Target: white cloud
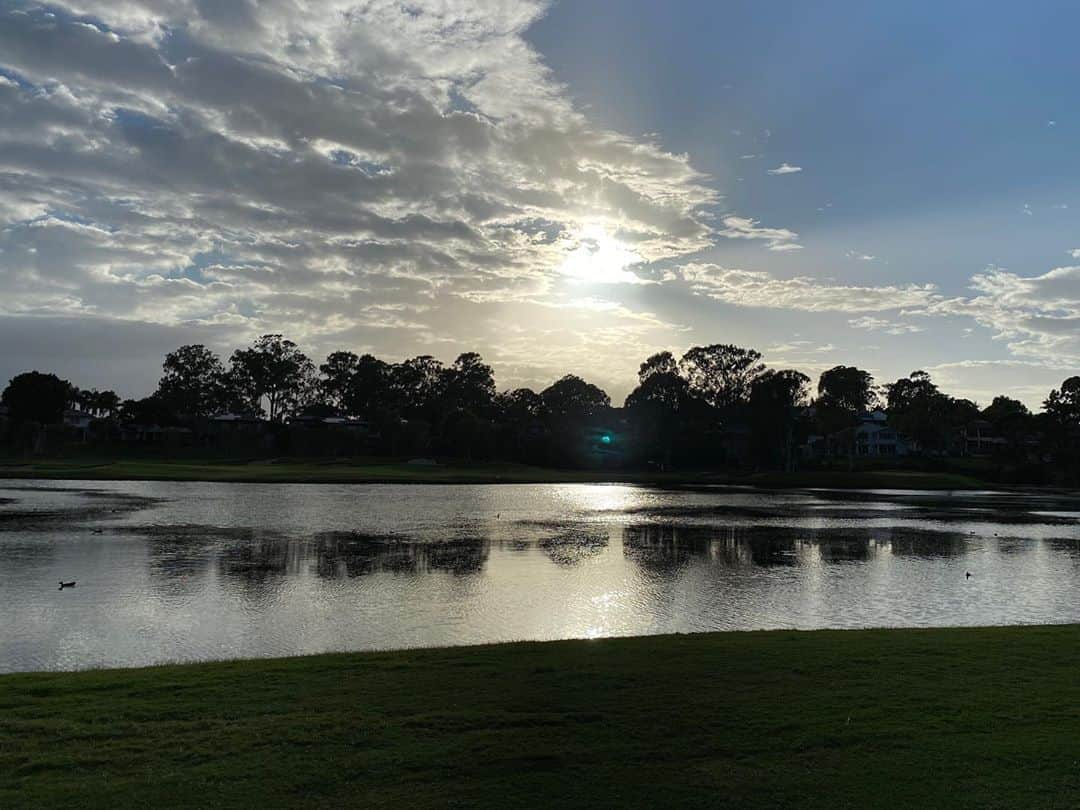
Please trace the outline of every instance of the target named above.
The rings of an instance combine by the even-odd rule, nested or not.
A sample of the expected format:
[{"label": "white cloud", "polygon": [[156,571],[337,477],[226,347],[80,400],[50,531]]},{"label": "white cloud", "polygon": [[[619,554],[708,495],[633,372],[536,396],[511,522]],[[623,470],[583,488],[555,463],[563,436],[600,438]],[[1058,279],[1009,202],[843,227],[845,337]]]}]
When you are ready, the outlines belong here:
[{"label": "white cloud", "polygon": [[1080,259],[1080,248],[1075,248],[1077,249],[1072,249],[1068,251],[1068,255],[1072,258],[1076,259]]},{"label": "white cloud", "polygon": [[[531,0],[277,1],[229,5],[172,0],[76,0],[0,10],[0,66],[17,80],[0,81],[0,315],[80,315],[115,324],[137,321],[172,327],[213,324],[237,342],[261,331],[285,331],[311,349],[371,347],[395,356],[415,351],[433,335],[451,335],[479,349],[499,342],[497,318],[557,296],[568,262],[585,274],[597,259],[607,268],[593,280],[633,281],[629,265],[677,259],[711,246],[716,235],[706,215],[719,195],[684,155],[671,154],[656,142],[595,127],[575,106],[522,35],[547,7]],[[640,328],[624,310],[592,312],[597,330]],[[541,323],[524,315],[535,352],[554,351]],[[613,342],[593,363],[624,357]],[[578,237],[590,228],[604,235],[591,243]]]},{"label": "white cloud", "polygon": [[768,174],[773,175],[782,175],[796,173],[803,171],[802,167],[791,165],[785,162],[778,167],[767,170]]},{"label": "white cloud", "polygon": [[920,309],[925,308],[940,298],[935,285],[911,285],[861,286],[830,283],[807,277],[778,278],[765,272],[726,268],[713,264],[695,264],[682,266],[677,273],[696,293],[728,304],[808,311],[869,312]]},{"label": "white cloud", "polygon": [[881,331],[891,335],[897,335],[917,333],[925,331],[925,328],[917,325],[870,316],[863,316],[858,318],[848,320],[848,324],[853,328],[875,331]]},{"label": "white cloud", "polygon": [[966,315],[995,332],[996,338],[1006,343],[1013,356],[1037,358],[1041,361],[1063,365],[1080,363],[1080,266],[1068,266],[1054,269],[1040,276],[1026,277],[995,267],[973,277],[971,284],[976,296],[944,299],[931,305],[927,311],[932,314]]},{"label": "white cloud", "polygon": [[865,262],[872,262],[877,260],[877,256],[855,250],[849,250],[844,253],[849,258],[850,258]]},{"label": "white cloud", "polygon": [[771,250],[794,250],[802,247],[794,242],[799,238],[796,232],[783,228],[776,228],[762,227],[758,221],[747,217],[729,215],[722,218],[723,229],[717,231],[718,235],[726,238],[765,241]]}]

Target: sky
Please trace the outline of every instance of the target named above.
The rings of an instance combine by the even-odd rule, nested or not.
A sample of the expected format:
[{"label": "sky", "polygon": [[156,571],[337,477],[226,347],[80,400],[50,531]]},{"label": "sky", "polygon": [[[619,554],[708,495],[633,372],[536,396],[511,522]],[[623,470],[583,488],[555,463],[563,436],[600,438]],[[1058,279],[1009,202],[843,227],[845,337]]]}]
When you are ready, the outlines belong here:
[{"label": "sky", "polygon": [[1080,51],[1074,45],[1080,10],[1075,3],[652,2],[648,0],[351,0],[85,0],[44,4],[0,1],[0,381],[31,367],[133,397],[153,391],[164,352],[186,343],[205,343],[225,355],[264,332],[282,332],[318,361],[337,348],[394,360],[429,353],[445,361],[473,349],[494,366],[499,387],[543,387],[568,372],[603,386],[618,404],[633,386],[638,363],[653,352],[721,342],[757,348],[770,365],[816,374],[839,363],[867,368],[882,384],[925,368],[945,391],[986,404],[999,392],[1038,406],[1050,388],[1080,370]]}]

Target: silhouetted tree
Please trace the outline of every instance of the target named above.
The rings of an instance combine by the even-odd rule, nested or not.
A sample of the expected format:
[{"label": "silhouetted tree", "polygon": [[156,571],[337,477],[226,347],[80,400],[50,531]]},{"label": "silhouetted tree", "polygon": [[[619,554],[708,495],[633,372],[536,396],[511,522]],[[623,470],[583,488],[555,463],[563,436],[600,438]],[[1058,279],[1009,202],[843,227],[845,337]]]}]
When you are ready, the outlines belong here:
[{"label": "silhouetted tree", "polygon": [[639,383],[645,383],[647,379],[657,374],[670,374],[674,375],[678,373],[678,364],[674,357],[670,351],[663,351],[652,355],[648,358],[640,365],[638,373]]},{"label": "silhouetted tree", "polygon": [[1043,404],[1046,413],[1054,422],[1061,426],[1074,427],[1080,426],[1080,376],[1074,376],[1064,380],[1060,387],[1051,391]]},{"label": "silhouetted tree", "polygon": [[836,366],[822,373],[818,385],[818,406],[835,409],[854,414],[865,412],[873,406],[876,398],[873,386],[873,377],[867,372],[856,367]]},{"label": "silhouetted tree", "polygon": [[121,422],[129,424],[167,426],[174,424],[177,420],[175,412],[167,402],[159,395],[155,394],[141,399],[129,399],[122,402],[119,411],[119,417]]},{"label": "silhouetted tree", "polygon": [[492,368],[483,362],[481,356],[474,352],[460,354],[451,367],[445,370],[443,384],[443,395],[448,408],[468,411],[475,415],[487,414],[491,411],[496,391]]},{"label": "silhouetted tree", "polygon": [[221,412],[227,405],[226,380],[225,368],[217,355],[201,343],[182,346],[167,354],[163,363],[163,375],[160,379],[156,395],[166,407],[185,417],[207,417]]},{"label": "silhouetted tree", "polygon": [[230,380],[236,398],[253,413],[263,413],[262,400],[267,400],[270,421],[278,421],[307,404],[315,383],[313,364],[292,341],[286,340],[279,334],[267,334],[257,339],[250,348],[236,351],[231,357]]},{"label": "silhouetted tree", "polygon": [[624,406],[634,424],[641,450],[650,461],[660,461],[665,469],[673,463],[675,442],[685,421],[681,413],[691,397],[688,382],[677,373],[674,359],[668,352],[653,356],[643,363],[639,372],[640,383],[626,398]]},{"label": "silhouetted tree", "polygon": [[544,390],[540,395],[549,414],[558,418],[586,418],[595,414],[601,409],[610,407],[610,398],[602,389],[571,374],[563,377]]},{"label": "silhouetted tree", "polygon": [[368,353],[358,358],[355,370],[344,393],[343,402],[344,409],[349,413],[370,419],[374,417],[379,410],[388,407],[388,388],[390,380],[390,365]]},{"label": "silhouetted tree", "polygon": [[328,355],[326,362],[319,366],[321,377],[319,381],[319,390],[326,403],[339,410],[346,410],[347,402],[359,366],[360,358],[352,352],[346,351],[336,351]]},{"label": "silhouetted tree", "polygon": [[546,412],[546,406],[542,396],[529,388],[520,388],[497,394],[496,402],[501,418],[512,421],[522,421],[539,418]]},{"label": "silhouetted tree", "polygon": [[1009,448],[1013,453],[1020,451],[1033,427],[1033,420],[1030,410],[1021,401],[1005,396],[997,396],[982,412],[982,417],[991,423],[995,432],[1000,436],[1007,440]]},{"label": "silhouetted tree", "polygon": [[389,373],[388,399],[399,409],[411,417],[431,419],[436,416],[443,390],[444,376],[444,367],[440,361],[429,355],[421,355],[391,366]]},{"label": "silhouetted tree", "polygon": [[752,349],[747,349],[727,344],[715,344],[707,346],[693,347],[685,353],[679,362],[679,371],[688,383],[692,392],[716,408],[728,408],[747,402],[753,380],[765,370],[760,353]]},{"label": "silhouetted tree", "polygon": [[767,370],[753,381],[750,394],[750,416],[757,460],[768,467],[781,466],[788,470],[791,466],[798,411],[805,403],[809,393],[810,378],[795,370]]},{"label": "silhouetted tree", "polygon": [[0,397],[0,401],[9,409],[11,418],[16,421],[37,422],[43,424],[55,424],[61,422],[65,410],[68,406],[73,390],[71,384],[53,374],[46,374],[32,371],[20,374],[12,378]]},{"label": "silhouetted tree", "polygon": [[927,448],[941,449],[946,440],[945,429],[952,421],[949,411],[949,398],[942,394],[932,380],[929,374],[920,370],[911,373],[908,378],[902,378],[886,386],[888,411],[890,420],[897,428],[910,436]]}]

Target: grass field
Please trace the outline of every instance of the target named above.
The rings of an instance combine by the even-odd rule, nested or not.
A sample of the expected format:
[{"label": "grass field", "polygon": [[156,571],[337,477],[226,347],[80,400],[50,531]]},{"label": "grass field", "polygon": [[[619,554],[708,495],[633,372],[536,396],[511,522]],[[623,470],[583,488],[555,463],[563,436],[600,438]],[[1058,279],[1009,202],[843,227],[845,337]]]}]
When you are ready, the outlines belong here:
[{"label": "grass field", "polygon": [[754,485],[775,488],[804,487],[954,489],[985,488],[978,479],[965,475],[898,470],[847,471],[814,471],[753,475],[695,472],[640,472],[620,470],[564,470],[495,462],[452,462],[429,466],[412,465],[400,460],[376,459],[328,460],[282,459],[242,462],[234,460],[74,459],[0,460],[0,478],[38,478],[53,479],[337,483],[531,483],[616,482],[664,485],[722,483]]},{"label": "grass field", "polygon": [[233,662],[126,670],[0,676],[0,807],[244,806],[273,807],[305,802],[323,807],[710,806],[753,807],[1073,807],[1080,803],[1080,626],[1027,628],[739,633],[565,642]]}]

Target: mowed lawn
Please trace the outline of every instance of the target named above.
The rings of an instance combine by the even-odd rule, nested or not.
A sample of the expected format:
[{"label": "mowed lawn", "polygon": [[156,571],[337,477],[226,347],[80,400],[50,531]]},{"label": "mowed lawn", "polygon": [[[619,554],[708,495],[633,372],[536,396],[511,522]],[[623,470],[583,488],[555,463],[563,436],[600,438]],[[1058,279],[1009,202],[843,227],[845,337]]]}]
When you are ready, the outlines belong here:
[{"label": "mowed lawn", "polygon": [[733,806],[1076,807],[1080,802],[1080,626],[984,629],[738,633],[542,643],[221,663],[65,674],[19,674],[0,677],[0,807],[112,806],[254,806],[518,807]]}]

